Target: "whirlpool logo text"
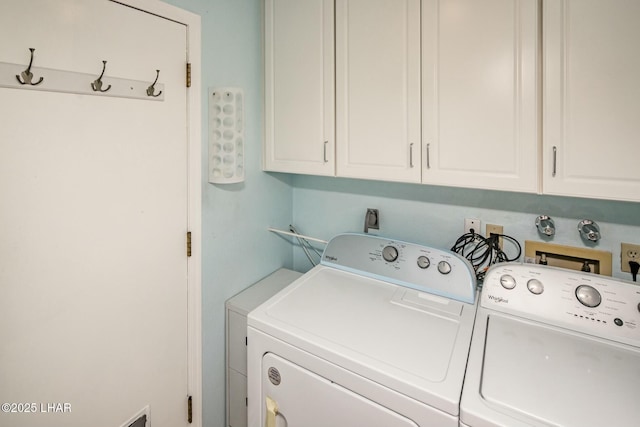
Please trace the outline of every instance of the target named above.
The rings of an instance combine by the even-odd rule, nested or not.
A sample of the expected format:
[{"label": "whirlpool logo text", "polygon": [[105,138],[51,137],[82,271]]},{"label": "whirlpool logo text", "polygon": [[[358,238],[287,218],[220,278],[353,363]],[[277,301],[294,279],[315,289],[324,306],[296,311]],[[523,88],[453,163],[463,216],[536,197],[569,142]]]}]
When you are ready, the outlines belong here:
[{"label": "whirlpool logo text", "polygon": [[487,298],[497,303],[503,303],[508,304],[509,300],[502,297],[498,297],[493,295],[488,294]]}]

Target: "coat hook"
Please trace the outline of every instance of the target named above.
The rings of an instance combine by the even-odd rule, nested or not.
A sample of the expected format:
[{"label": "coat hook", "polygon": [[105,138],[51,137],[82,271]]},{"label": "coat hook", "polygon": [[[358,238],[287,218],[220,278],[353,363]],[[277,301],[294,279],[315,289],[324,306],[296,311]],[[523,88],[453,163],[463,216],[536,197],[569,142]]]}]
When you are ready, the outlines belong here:
[{"label": "coat hook", "polygon": [[102,78],[105,72],[106,66],[107,61],[103,60],[103,69],[101,75],[93,82],[91,84],[93,91],[98,92],[107,92],[111,87],[110,83],[106,89],[102,90],[102,84],[103,86]]},{"label": "coat hook", "polygon": [[162,95],[162,91],[156,94],[154,94],[155,88],[155,84],[157,83],[159,76],[159,70],[155,70],[158,72],[154,81],[146,90],[147,96],[156,97],[158,97],[161,93]]},{"label": "coat hook", "polygon": [[33,62],[35,48],[29,48],[31,56],[29,64],[26,70],[23,71],[20,75],[16,75],[18,82],[23,85],[27,84],[32,86],[39,85],[44,80],[42,76],[36,83],[32,83],[33,75],[30,70]]}]

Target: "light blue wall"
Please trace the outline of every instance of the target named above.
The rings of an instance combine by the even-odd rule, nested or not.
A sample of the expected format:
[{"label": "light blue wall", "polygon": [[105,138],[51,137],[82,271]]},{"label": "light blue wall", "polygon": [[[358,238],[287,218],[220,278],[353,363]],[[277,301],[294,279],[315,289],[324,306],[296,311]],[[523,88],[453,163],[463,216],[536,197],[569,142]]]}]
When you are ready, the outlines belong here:
[{"label": "light blue wall", "polygon": [[[201,73],[203,103],[202,107],[203,133],[202,147],[203,173],[202,205],[203,247],[202,295],[203,347],[203,415],[205,427],[225,427],[225,375],[224,302],[239,291],[282,266],[292,267],[292,246],[281,238],[267,231],[267,226],[291,223],[292,201],[291,177],[283,175],[269,175],[261,172],[262,104],[261,36],[260,0],[168,0],[167,2],[201,16],[202,32],[202,68],[194,67],[193,73]],[[244,184],[214,185],[207,183],[207,87],[231,86],[243,88],[245,96],[245,158],[246,178]]]},{"label": "light blue wall", "polygon": [[[293,180],[293,202],[294,224],[301,233],[327,240],[335,234],[347,231],[363,232],[364,215],[367,208],[380,208],[381,229],[372,233],[443,248],[450,248],[464,230],[464,218],[479,218],[482,222],[482,231],[486,223],[503,225],[505,234],[513,236],[524,246],[524,240],[549,241],[556,244],[593,248],[613,252],[613,276],[630,279],[630,275],[620,271],[620,242],[640,243],[640,203],[621,202],[464,189],[413,184],[387,183],[374,181],[319,177],[297,175]],[[594,220],[601,226],[602,239],[596,244],[586,243],[581,239],[577,230],[578,221],[585,218]],[[535,218],[542,213],[554,217],[557,232],[553,239],[541,238],[534,225]],[[294,269],[305,272],[311,265],[302,251],[298,248],[294,253]]]}]

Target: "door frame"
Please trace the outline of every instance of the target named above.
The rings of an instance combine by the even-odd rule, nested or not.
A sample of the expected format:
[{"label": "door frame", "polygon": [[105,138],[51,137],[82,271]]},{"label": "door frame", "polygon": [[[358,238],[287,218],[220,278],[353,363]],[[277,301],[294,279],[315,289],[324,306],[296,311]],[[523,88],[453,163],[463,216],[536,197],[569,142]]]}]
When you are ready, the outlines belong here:
[{"label": "door frame", "polygon": [[[202,427],[202,332],[201,309],[201,238],[202,234],[201,223],[201,187],[202,183],[201,170],[202,141],[201,132],[201,74],[196,72],[191,74],[191,85],[187,92],[187,137],[188,175],[187,180],[188,190],[187,225],[191,235],[191,256],[187,258],[188,291],[187,300],[188,305],[187,334],[187,379],[188,395],[192,397],[193,416],[192,423],[194,427]],[[113,2],[132,7],[185,25],[187,37],[187,62],[192,64],[192,69],[199,70],[201,65],[201,16],[157,0],[108,0]]]}]

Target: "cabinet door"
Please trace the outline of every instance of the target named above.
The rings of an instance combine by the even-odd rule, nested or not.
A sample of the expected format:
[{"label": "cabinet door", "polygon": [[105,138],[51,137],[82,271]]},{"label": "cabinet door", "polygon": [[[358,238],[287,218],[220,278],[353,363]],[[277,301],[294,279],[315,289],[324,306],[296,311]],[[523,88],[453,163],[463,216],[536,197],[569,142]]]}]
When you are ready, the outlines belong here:
[{"label": "cabinet door", "polygon": [[325,175],[335,175],[335,162],[334,51],[334,0],[265,0],[265,122],[264,169],[271,171]]},{"label": "cabinet door", "polygon": [[420,0],[336,0],[336,82],[337,176],[395,181],[419,182],[421,174],[420,157]]},{"label": "cabinet door", "polygon": [[474,188],[534,192],[538,191],[538,74],[538,2],[534,0],[424,0],[423,5],[423,150],[425,154],[423,165],[423,183]]},{"label": "cabinet door", "polygon": [[555,0],[544,2],[544,102],[543,185],[545,193],[621,200],[640,201],[640,24],[640,2],[636,1]]}]

